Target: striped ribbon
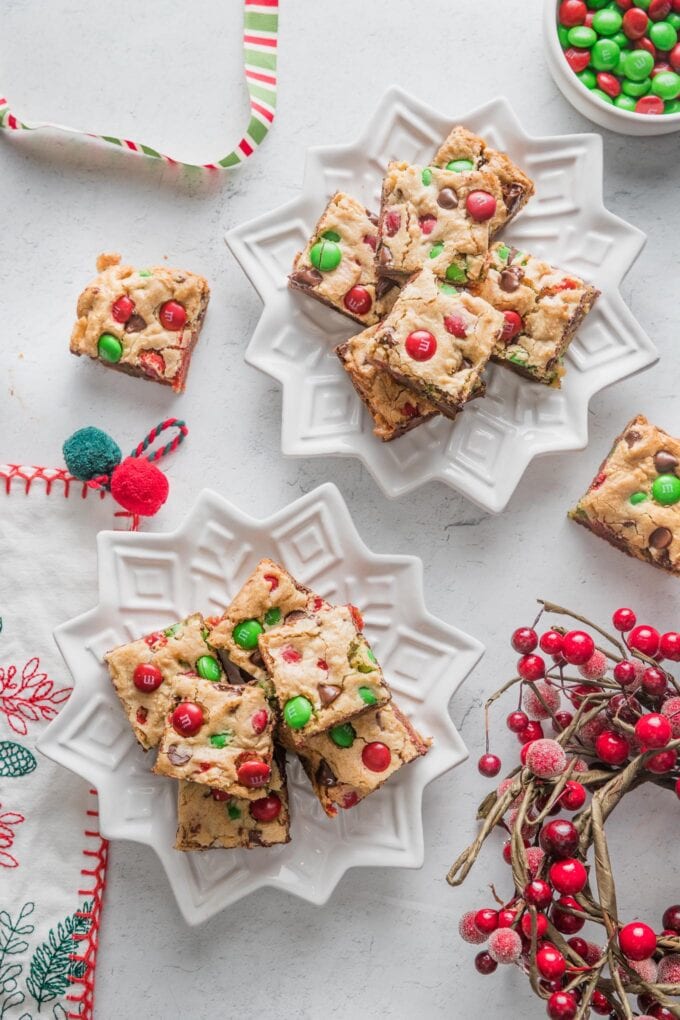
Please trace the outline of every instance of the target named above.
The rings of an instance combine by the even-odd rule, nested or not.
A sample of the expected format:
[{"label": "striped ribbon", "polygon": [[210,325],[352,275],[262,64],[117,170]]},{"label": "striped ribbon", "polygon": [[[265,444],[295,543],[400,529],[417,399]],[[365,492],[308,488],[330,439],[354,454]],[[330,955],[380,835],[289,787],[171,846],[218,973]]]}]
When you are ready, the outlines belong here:
[{"label": "striped ribbon", "polygon": [[0,127],[12,131],[32,131],[49,128],[100,140],[138,154],[161,160],[168,164],[195,167],[206,170],[230,169],[239,165],[252,154],[267,135],[275,116],[277,89],[278,0],[244,0],[244,23],[243,46],[246,80],[250,98],[250,121],[243,137],[234,150],[215,162],[203,164],[183,163],[144,144],[127,139],[90,133],[49,122],[24,122],[11,112],[7,98],[0,98]]},{"label": "striped ribbon", "polygon": [[[131,453],[129,457],[136,458],[144,457],[151,462],[157,461],[176,450],[188,435],[188,428],[183,420],[172,418],[163,421],[150,430],[146,437],[139,443]],[[145,453],[148,449],[164,431],[171,428],[177,429],[177,434],[168,443],[151,453]],[[110,490],[110,475],[99,475],[86,482],[86,485],[93,489]]]}]

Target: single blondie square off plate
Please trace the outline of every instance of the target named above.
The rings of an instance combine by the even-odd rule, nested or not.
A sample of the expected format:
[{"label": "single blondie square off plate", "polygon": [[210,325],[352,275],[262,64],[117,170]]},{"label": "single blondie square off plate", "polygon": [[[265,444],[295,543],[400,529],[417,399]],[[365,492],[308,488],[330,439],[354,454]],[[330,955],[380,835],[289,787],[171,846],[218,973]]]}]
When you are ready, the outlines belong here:
[{"label": "single blondie square off plate", "polygon": [[[622,300],[618,287],[644,245],[644,234],[605,209],[602,196],[602,141],[594,134],[533,138],[523,130],[506,99],[496,99],[475,110],[435,110],[396,88],[389,89],[357,141],[308,150],[302,193],[293,201],[230,231],[228,243],[264,302],[264,310],[246,354],[246,361],[280,381],[283,387],[282,451],[291,456],[351,455],[359,457],[388,496],[396,497],[432,480],[444,481],[490,512],[504,509],[530,461],[538,454],[584,448],[588,439],[587,415],[590,398],[601,389],[654,363],[657,351]],[[333,350],[361,328],[339,313],[286,288],[295,253],[304,249],[329,198],[338,190],[351,195],[371,209],[378,209],[383,175],[392,159],[427,167],[454,124],[462,124],[511,157],[536,183],[536,193],[520,213],[497,237],[589,282],[602,293],[568,350],[561,390],[534,383],[499,365],[486,370],[487,396],[468,405],[454,423],[437,416],[390,443],[382,443],[372,432],[373,423]]]},{"label": "single blondie square off plate", "polygon": [[[412,556],[375,555],[362,543],[336,486],[325,484],[265,520],[253,520],[213,492],[203,491],[190,515],[175,532],[158,534],[103,532],[98,536],[100,601],[98,607],[60,627],[54,635],[74,678],[74,693],[39,742],[42,752],[83,777],[99,791],[100,830],[105,837],[127,839],[151,845],[161,860],[182,912],[189,924],[201,922],[256,889],[271,885],[318,904],[325,902],[346,870],[354,866],[419,867],[423,860],[422,795],[427,783],[464,760],[467,752],[447,713],[449,699],[483,653],[480,643],[431,615],[423,603],[421,562]],[[365,632],[401,707],[421,734],[434,740],[428,754],[398,770],[380,790],[334,819],[327,817],[298,761],[289,756],[288,779],[292,841],[266,848],[182,852],[175,849],[178,781],[151,772],[155,751],[145,753],[137,743],[106,669],[104,656],[110,649],[181,620],[200,607],[206,616],[218,616],[264,556],[285,566],[296,579],[333,604],[356,604],[365,619]]]}]

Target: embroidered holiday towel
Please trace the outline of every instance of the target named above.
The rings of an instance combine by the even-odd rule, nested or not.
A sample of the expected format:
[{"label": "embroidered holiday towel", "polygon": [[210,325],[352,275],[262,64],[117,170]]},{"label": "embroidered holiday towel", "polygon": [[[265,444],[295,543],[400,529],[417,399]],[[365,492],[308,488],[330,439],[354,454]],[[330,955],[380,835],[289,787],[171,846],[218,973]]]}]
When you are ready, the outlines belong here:
[{"label": "embroidered holiday towel", "polygon": [[118,508],[110,496],[87,488],[63,471],[0,467],[0,1020],[88,1019],[92,1018],[97,939],[105,878],[107,845],[98,832],[96,795],[84,781],[49,761],[36,750],[36,740],[70,695],[71,679],[52,638],[53,627],[92,606],[96,600],[96,532],[104,528],[127,527],[114,516]]}]

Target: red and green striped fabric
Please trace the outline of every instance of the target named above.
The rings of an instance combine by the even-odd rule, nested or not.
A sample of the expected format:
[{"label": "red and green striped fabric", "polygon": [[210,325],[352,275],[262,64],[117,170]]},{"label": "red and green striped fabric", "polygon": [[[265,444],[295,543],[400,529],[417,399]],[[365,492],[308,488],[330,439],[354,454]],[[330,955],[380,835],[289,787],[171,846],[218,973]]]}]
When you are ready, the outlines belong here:
[{"label": "red and green striped fabric", "polygon": [[[215,170],[235,168],[251,155],[267,135],[275,116],[277,93],[278,0],[244,0],[244,23],[243,46],[246,80],[250,98],[250,120],[243,136],[235,148],[225,156],[215,162],[197,165],[202,169]],[[10,110],[8,99],[0,98],[0,127],[10,131],[31,131],[50,128],[69,132],[100,140],[132,152],[173,164],[193,167],[198,164],[183,163],[140,142],[87,132],[48,122],[24,122]]]}]

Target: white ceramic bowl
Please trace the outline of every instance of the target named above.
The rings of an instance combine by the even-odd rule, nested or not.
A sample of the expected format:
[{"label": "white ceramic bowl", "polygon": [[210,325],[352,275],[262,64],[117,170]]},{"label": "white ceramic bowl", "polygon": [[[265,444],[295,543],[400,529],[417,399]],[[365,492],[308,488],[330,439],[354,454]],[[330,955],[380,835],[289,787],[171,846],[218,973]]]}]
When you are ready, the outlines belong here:
[{"label": "white ceramic bowl", "polygon": [[582,114],[595,123],[617,133],[639,136],[673,133],[680,130],[680,113],[664,115],[648,115],[629,112],[604,102],[591,94],[590,90],[584,86],[568,65],[559,41],[557,30],[557,18],[558,0],[544,0],[543,29],[546,57],[549,69],[556,84],[567,100]]}]

